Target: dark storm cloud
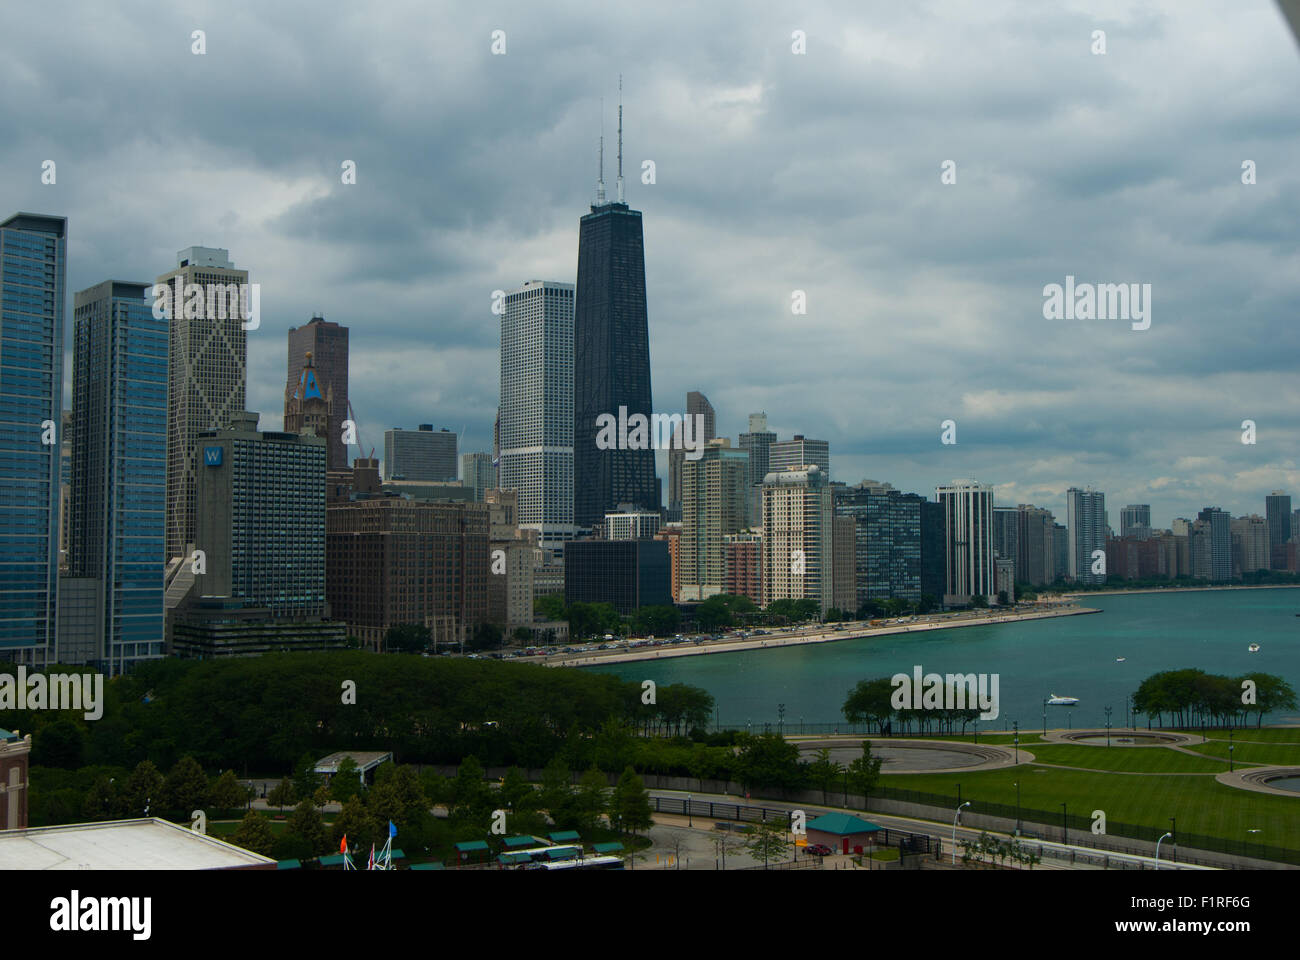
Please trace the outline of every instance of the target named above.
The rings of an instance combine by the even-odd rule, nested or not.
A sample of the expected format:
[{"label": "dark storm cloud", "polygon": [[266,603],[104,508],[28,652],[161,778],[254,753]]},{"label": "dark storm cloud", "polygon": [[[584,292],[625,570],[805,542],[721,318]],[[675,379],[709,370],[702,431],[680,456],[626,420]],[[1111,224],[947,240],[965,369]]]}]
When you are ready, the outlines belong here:
[{"label": "dark storm cloud", "polygon": [[[317,311],[352,327],[352,396],[366,444],[380,446],[383,428],[429,421],[466,434],[461,450],[489,449],[498,388],[497,329],[490,294],[533,278],[574,280],[578,221],[593,193],[603,103],[607,189],[614,194],[616,77],[625,74],[627,199],[644,213],[655,399],[660,410],[680,409],[686,390],[703,389],[719,412],[719,431],[735,437],[750,411],[766,410],[776,431],[829,438],[837,479],[871,477],[923,492],[958,475],[994,482],[1008,503],[1035,497],[1060,511],[1066,486],[1090,482],[1107,491],[1113,521],[1124,502],[1151,502],[1159,524],[1213,501],[1237,513],[1259,511],[1270,488],[1300,489],[1296,442],[1300,191],[1294,111],[1300,60],[1275,8],[1261,2],[748,4],[432,4],[412,1],[361,5],[217,3],[10,7],[0,45],[0,210],[42,210],[70,216],[70,293],[110,276],[152,280],[189,244],[221,246],[263,286],[263,328],[249,336],[249,404],[275,424],[282,406],[286,330]],[[1152,328],[1134,332],[1124,320],[1045,321],[1043,285],[1078,281],[1152,283]],[[1238,442],[1243,418],[1260,422],[1256,447]],[[958,421],[958,445],[939,445],[940,421]],[[40,162],[58,161],[58,185],[40,185]],[[490,55],[492,30],[507,31],[507,55]],[[808,316],[790,314],[794,289],[808,293]],[[942,161],[957,162],[957,185],[939,183]],[[207,54],[190,53],[193,29],[206,30]],[[791,55],[793,30],[807,32],[807,55]],[[1242,160],[1257,163],[1258,184],[1241,184]],[[340,183],[342,161],[357,163],[357,185]],[[1107,55],[1090,53],[1095,29],[1106,30]],[[655,160],[657,184],[639,181],[645,159]]]}]

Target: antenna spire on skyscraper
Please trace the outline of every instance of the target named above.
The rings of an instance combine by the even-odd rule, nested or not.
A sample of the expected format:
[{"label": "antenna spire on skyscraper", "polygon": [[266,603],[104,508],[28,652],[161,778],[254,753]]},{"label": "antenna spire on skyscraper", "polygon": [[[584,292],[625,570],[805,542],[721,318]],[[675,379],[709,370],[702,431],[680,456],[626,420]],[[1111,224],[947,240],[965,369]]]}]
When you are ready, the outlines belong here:
[{"label": "antenna spire on skyscraper", "polygon": [[603,179],[603,97],[601,100],[601,130],[599,152],[599,161],[597,187],[596,195],[597,205],[602,205],[605,201],[605,187]]},{"label": "antenna spire on skyscraper", "polygon": [[624,202],[623,160],[622,137],[622,78],[620,73],[619,80],[618,132],[618,161],[617,194],[618,202]]}]

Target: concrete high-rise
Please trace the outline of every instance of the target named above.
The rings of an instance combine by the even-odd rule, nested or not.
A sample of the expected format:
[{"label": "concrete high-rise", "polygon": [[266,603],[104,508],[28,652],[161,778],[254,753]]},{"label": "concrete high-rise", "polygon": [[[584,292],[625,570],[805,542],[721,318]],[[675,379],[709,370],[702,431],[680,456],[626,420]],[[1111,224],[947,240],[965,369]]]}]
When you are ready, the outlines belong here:
[{"label": "concrete high-rise", "polygon": [[305,357],[310,353],[321,394],[332,401],[333,432],[328,435],[328,470],[346,470],[349,464],[347,447],[343,441],[342,421],[349,417],[349,328],[316,315],[302,326],[289,328],[287,336],[288,344],[285,415],[287,425],[290,414],[289,400],[300,383]]},{"label": "concrete high-rise", "polygon": [[902,493],[886,483],[865,480],[851,487],[835,487],[835,511],[837,516],[851,519],[854,523],[853,567],[854,571],[855,597],[852,607],[854,612],[870,601],[894,598],[917,602],[922,594],[922,505],[925,501],[920,495]]},{"label": "concrete high-rise", "polygon": [[432,424],[420,424],[415,432],[395,427],[384,432],[384,480],[389,481],[397,479],[419,482],[455,482],[457,478],[457,435],[445,428],[435,431]]},{"label": "concrete high-rise", "polygon": [[128,671],[134,663],[164,656],[163,550],[165,526],[168,320],[155,318],[148,299],[151,284],[109,280],[74,294],[73,441],[69,534],[69,577],[93,582],[94,612],[81,636],[60,636],[59,657],[62,663],[86,663],[111,675]]},{"label": "concrete high-rise", "polygon": [[764,607],[776,599],[812,599],[817,601],[822,615],[831,607],[833,599],[833,509],[832,492],[824,473],[816,464],[805,468],[769,472],[763,483],[763,531],[764,539],[762,581]]},{"label": "concrete high-rise", "polygon": [[1149,504],[1130,504],[1121,509],[1120,536],[1145,540],[1151,536],[1151,509]]},{"label": "concrete high-rise", "polygon": [[574,512],[575,465],[574,454],[574,332],[575,288],[570,284],[547,281],[530,281],[505,295],[500,326],[499,487],[519,491],[519,527],[536,531],[542,550],[555,553],[575,535]]},{"label": "concrete high-rise", "polygon": [[767,415],[764,411],[749,414],[747,432],[740,434],[738,447],[749,452],[750,472],[749,483],[752,489],[750,520],[751,525],[757,525],[761,517],[761,490],[763,481],[770,469],[770,447],[777,439],[777,435],[768,429]]},{"label": "concrete high-rise", "polygon": [[1071,579],[1088,584],[1100,584],[1105,582],[1106,576],[1103,572],[1093,572],[1097,551],[1101,551],[1102,567],[1104,567],[1107,527],[1104,492],[1071,488],[1067,492],[1067,535],[1069,539],[1068,574]]},{"label": "concrete high-rise", "polygon": [[[668,520],[674,522],[680,520],[682,507],[682,473],[687,451],[684,449],[682,437],[678,436],[682,431],[683,427],[679,424],[674,432],[672,445],[668,452]],[[687,393],[686,402],[687,416],[693,418],[692,423],[703,423],[703,436],[694,441],[706,443],[716,437],[716,412],[704,394],[696,390]]]},{"label": "concrete high-rise", "polygon": [[603,415],[618,417],[625,408],[629,417],[639,414],[649,419],[653,411],[649,351],[642,214],[621,201],[604,202],[602,185],[588,215],[581,217],[573,332],[573,426],[574,524],[590,529],[621,503],[656,509],[661,503],[653,449],[597,448],[597,419]]},{"label": "concrete high-rise", "polygon": [[996,596],[996,570],[993,546],[993,487],[970,480],[954,480],[951,484],[937,488],[935,496],[944,509],[946,564],[945,604],[967,604],[977,595],[992,599]]},{"label": "concrete high-rise", "polygon": [[498,489],[497,468],[493,461],[493,455],[488,452],[470,452],[461,454],[461,481],[464,486],[474,490],[474,500],[483,503],[487,489]]},{"label": "concrete high-rise", "polygon": [[0,223],[0,434],[5,440],[0,446],[0,658],[40,667],[53,658],[57,624],[59,519],[63,356],[66,285],[67,220],[63,217],[19,213]]},{"label": "concrete high-rise", "polygon": [[157,284],[184,290],[183,296],[163,301],[163,312],[169,321],[166,526],[165,559],[185,555],[196,536],[195,491],[199,466],[195,459],[196,439],[200,432],[224,429],[246,406],[246,320],[250,329],[257,320],[249,315],[249,299],[240,295],[248,283],[248,271],[235,268],[226,249],[191,247],[179,252],[177,268],[159,277]]},{"label": "concrete high-rise", "polygon": [[194,570],[197,595],[226,597],[268,609],[275,618],[319,618],[325,616],[325,533],[327,444],[325,438],[258,430],[258,413],[242,412],[224,429],[200,432],[196,438],[196,461],[200,463],[196,492],[196,550],[202,550],[204,571]]},{"label": "concrete high-rise", "polygon": [[1291,525],[1291,497],[1283,491],[1275,490],[1266,497],[1266,516],[1270,553],[1270,569],[1283,570],[1287,567],[1286,543],[1292,538]]},{"label": "concrete high-rise", "polygon": [[682,532],[678,547],[680,599],[685,601],[702,600],[724,591],[726,579],[725,554],[725,536],[741,531],[746,525],[748,455],[745,451],[730,448],[727,438],[717,438],[706,444],[700,460],[684,460],[682,486]]},{"label": "concrete high-rise", "polygon": [[[1271,569],[1271,556],[1270,531],[1266,519],[1256,515],[1230,519],[1230,528],[1232,559],[1232,570],[1234,579],[1243,575]],[[1285,550],[1282,558],[1285,565]]]},{"label": "concrete high-rise", "polygon": [[817,465],[828,483],[831,477],[829,447],[828,441],[805,438],[797,433],[791,440],[771,443],[769,447],[769,472],[779,472],[789,469],[802,469],[812,465]]},{"label": "concrete high-rise", "polygon": [[1192,525],[1190,542],[1191,563],[1194,576],[1214,582],[1228,582],[1232,577],[1232,554],[1231,517],[1227,512],[1215,507],[1207,507],[1198,513],[1196,522]]}]

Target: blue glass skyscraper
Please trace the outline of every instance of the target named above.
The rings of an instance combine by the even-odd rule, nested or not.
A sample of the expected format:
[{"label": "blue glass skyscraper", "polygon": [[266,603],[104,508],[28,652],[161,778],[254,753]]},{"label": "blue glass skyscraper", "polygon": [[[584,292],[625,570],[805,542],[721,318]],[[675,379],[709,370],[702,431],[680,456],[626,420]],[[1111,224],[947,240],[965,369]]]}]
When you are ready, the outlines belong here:
[{"label": "blue glass skyscraper", "polygon": [[67,220],[63,217],[19,213],[0,223],[0,658],[41,666],[51,657],[57,629],[58,537],[63,330],[65,317]]},{"label": "blue glass skyscraper", "polygon": [[95,613],[86,636],[59,636],[60,659],[66,662],[88,662],[113,675],[128,669],[134,662],[163,656],[164,612],[164,525],[165,519],[168,320],[153,317],[150,284],[109,280],[77,293],[74,298],[73,437],[69,568],[72,578],[99,582],[94,595]]}]

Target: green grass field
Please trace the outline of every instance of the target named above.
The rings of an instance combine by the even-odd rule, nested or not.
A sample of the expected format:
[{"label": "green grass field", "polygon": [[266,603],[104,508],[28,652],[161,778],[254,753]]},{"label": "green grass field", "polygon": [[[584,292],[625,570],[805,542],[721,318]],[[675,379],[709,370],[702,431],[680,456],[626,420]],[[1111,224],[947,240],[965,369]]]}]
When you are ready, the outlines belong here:
[{"label": "green grass field", "polygon": [[[1019,779],[1021,809],[1042,811],[1047,836],[1060,827],[1060,804],[1065,802],[1068,814],[1090,816],[1094,810],[1103,810],[1109,822],[1139,825],[1162,830],[1169,829],[1171,816],[1176,818],[1178,834],[1203,834],[1234,842],[1264,844],[1300,851],[1300,799],[1256,793],[1224,786],[1208,776],[1133,776],[1079,771],[1024,764],[1017,768],[972,773],[893,775],[883,779],[885,786],[949,795],[955,808],[958,783],[964,800],[1000,803],[1015,806],[1017,797],[1015,782]],[[1130,753],[1176,752],[1156,748],[1126,750]]]},{"label": "green grass field", "polygon": [[1112,747],[1071,744],[1040,743],[1030,748],[1036,762],[1106,771],[1127,772],[1162,773],[1215,774],[1227,770],[1227,761],[1208,756],[1203,759],[1163,747]]}]

